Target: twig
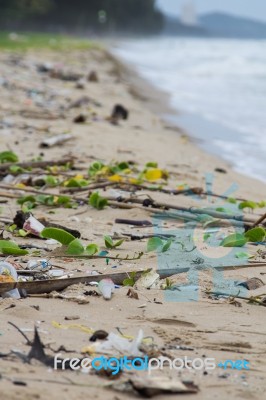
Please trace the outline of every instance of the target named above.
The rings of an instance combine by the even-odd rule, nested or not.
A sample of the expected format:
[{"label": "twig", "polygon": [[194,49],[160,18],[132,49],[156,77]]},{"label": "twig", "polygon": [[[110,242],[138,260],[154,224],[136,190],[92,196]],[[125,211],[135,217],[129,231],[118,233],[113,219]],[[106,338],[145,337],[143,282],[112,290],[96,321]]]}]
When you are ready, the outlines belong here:
[{"label": "twig", "polygon": [[28,338],[24,332],[16,325],[12,322],[8,321],[8,325],[9,324],[19,331],[19,332],[26,340],[28,345],[32,345],[32,343]]},{"label": "twig", "polygon": [[253,227],[255,227],[263,222],[266,218],[266,213],[260,217],[254,224]]},{"label": "twig", "polygon": [[9,169],[9,167],[16,165],[22,168],[44,168],[48,166],[60,165],[64,165],[69,163],[72,164],[73,164],[73,158],[68,158],[59,160],[43,161],[37,161],[25,162],[9,163],[5,163],[0,165],[0,171],[5,171]]},{"label": "twig", "polygon": [[71,192],[69,193],[84,192],[89,191],[97,189],[104,189],[104,188],[116,185],[118,184],[115,182],[109,182],[109,181],[107,182],[95,183],[95,184],[78,188],[66,188],[62,190],[61,189],[61,193],[66,193]]},{"label": "twig", "polygon": [[[142,204],[145,210],[151,210],[156,213],[160,208],[162,212],[168,211],[170,209],[176,210],[184,212],[188,212],[194,214],[204,214],[209,215],[215,218],[222,219],[228,219],[243,222],[248,222],[253,224],[254,220],[246,218],[242,215],[232,215],[221,212],[218,212],[214,210],[206,209],[201,209],[193,207],[185,207],[177,206],[172,204],[157,202],[150,198],[142,200],[132,197],[125,198],[105,197],[108,201],[108,205],[114,205],[121,208],[133,208],[132,205],[129,207],[124,207],[129,203],[138,204]],[[120,201],[114,201],[118,199]]]},{"label": "twig", "polygon": [[253,302],[259,305],[266,307],[266,303],[263,302],[254,297],[247,297],[236,295],[225,293],[219,292],[205,291],[206,294],[211,294],[219,296],[224,296],[236,298],[244,300],[251,302]]}]

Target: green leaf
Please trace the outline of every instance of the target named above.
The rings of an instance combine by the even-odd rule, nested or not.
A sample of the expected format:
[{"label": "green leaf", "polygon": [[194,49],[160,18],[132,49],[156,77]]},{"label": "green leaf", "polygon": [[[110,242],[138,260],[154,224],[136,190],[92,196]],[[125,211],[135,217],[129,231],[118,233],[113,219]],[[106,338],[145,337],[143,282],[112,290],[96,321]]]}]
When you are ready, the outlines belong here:
[{"label": "green leaf", "polygon": [[58,186],[60,182],[59,181],[57,178],[51,175],[47,175],[49,176],[46,176],[45,181],[47,185],[53,187]]},{"label": "green leaf", "polygon": [[100,196],[98,192],[93,192],[89,199],[89,204],[93,207],[99,210],[101,210],[106,206],[108,205],[108,200]]},{"label": "green leaf", "polygon": [[12,234],[17,228],[17,225],[16,224],[12,224],[12,225],[8,227],[8,232],[9,230]]},{"label": "green leaf", "polygon": [[147,162],[145,166],[148,168],[158,168],[158,163],[156,162]]},{"label": "green leaf", "polygon": [[227,201],[232,204],[236,204],[237,202],[235,198],[228,198]]},{"label": "green leaf", "polygon": [[21,237],[26,237],[28,234],[28,232],[24,231],[26,230],[21,229],[20,228],[18,232]]},{"label": "green leaf", "polygon": [[76,255],[82,255],[80,254],[84,253],[84,248],[82,244],[79,239],[75,239],[69,244],[67,250],[67,254]]},{"label": "green leaf", "polygon": [[114,244],[112,238],[110,236],[106,235],[105,237],[104,235],[104,239],[106,248],[111,249],[115,248],[114,247]]},{"label": "green leaf", "polygon": [[91,164],[88,171],[89,176],[94,176],[101,171],[104,166],[104,164],[100,162],[95,162]]},{"label": "green leaf", "polygon": [[252,201],[244,201],[240,203],[238,207],[240,208],[238,209],[243,209],[247,208],[254,209],[257,207],[257,203]]},{"label": "green leaf", "polygon": [[156,237],[149,239],[147,245],[147,251],[149,252],[157,250],[162,249],[164,243],[163,242],[160,238]]},{"label": "green leaf", "polygon": [[250,230],[245,233],[245,237],[247,238],[249,242],[263,242],[264,238],[265,238],[266,232],[262,227],[257,227]]},{"label": "green leaf", "polygon": [[249,254],[245,252],[239,252],[235,254],[235,257],[239,259],[247,259],[249,258]]},{"label": "green leaf", "polygon": [[36,198],[32,195],[28,195],[30,196],[24,196],[18,199],[17,202],[18,204],[23,205],[25,203],[32,203],[32,204],[36,203]]},{"label": "green leaf", "polygon": [[4,247],[6,248],[2,248],[2,250],[1,250],[4,255],[13,255],[20,256],[27,255],[28,253],[28,251],[23,249],[17,248],[12,248],[14,247],[8,248],[10,247]]},{"label": "green leaf", "polygon": [[12,165],[9,167],[9,171],[14,174],[27,172],[27,170],[26,169],[16,165]]},{"label": "green leaf", "polygon": [[162,251],[163,253],[167,251],[171,246],[172,242],[172,241],[171,237],[163,246]]},{"label": "green leaf", "polygon": [[204,238],[205,243],[211,236],[211,234],[207,233],[205,233],[203,238]]},{"label": "green leaf", "polygon": [[128,286],[133,287],[135,283],[136,279],[136,271],[135,273],[134,271],[130,273],[128,278],[124,279],[123,282],[123,286]]},{"label": "green leaf", "polygon": [[67,232],[62,229],[54,228],[48,228],[50,227],[43,229],[42,233],[41,231],[41,236],[44,238],[48,239],[52,239],[56,240],[62,244],[63,245],[68,245],[77,238],[74,237],[74,236]]},{"label": "green leaf", "polygon": [[91,244],[87,246],[86,249],[86,254],[87,254],[91,256],[96,255],[94,254],[98,253],[99,249],[97,245],[95,244]]},{"label": "green leaf", "polygon": [[14,163],[19,161],[18,157],[14,152],[10,151],[5,151],[0,153],[0,163],[5,163],[7,162]]},{"label": "green leaf", "polygon": [[244,235],[239,233],[235,233],[228,236],[222,241],[220,245],[224,247],[240,247],[244,246],[247,242],[247,240]]},{"label": "green leaf", "polygon": [[84,179],[80,179],[72,178],[67,182],[66,187],[80,187],[87,186],[89,182],[90,181],[88,181]]},{"label": "green leaf", "polygon": [[124,240],[125,239],[122,239],[120,240],[115,243],[114,243],[113,247],[115,248],[118,247],[123,244]]},{"label": "green leaf", "polygon": [[27,255],[28,253],[28,251],[26,250],[20,249],[18,245],[14,242],[6,240],[0,240],[0,251],[2,254],[9,255]]}]

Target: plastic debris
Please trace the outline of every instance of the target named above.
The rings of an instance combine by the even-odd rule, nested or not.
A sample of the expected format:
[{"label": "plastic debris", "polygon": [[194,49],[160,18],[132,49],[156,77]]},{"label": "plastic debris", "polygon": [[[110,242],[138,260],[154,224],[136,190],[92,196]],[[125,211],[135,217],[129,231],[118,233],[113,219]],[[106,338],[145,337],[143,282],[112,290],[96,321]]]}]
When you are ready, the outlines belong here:
[{"label": "plastic debris", "polygon": [[142,275],[137,281],[135,285],[135,288],[139,289],[140,288],[147,288],[145,289],[152,288],[156,288],[159,283],[160,279],[160,276],[156,271],[152,270],[151,271],[145,272]]},{"label": "plastic debris", "polygon": [[[0,278],[2,277],[8,277],[12,279],[8,281],[10,282],[17,282],[18,276],[17,277],[17,272],[13,265],[12,265],[8,262],[5,261],[1,261],[0,264]],[[16,299],[20,299],[20,295],[18,289],[14,289],[7,292],[1,294],[2,298],[6,298],[10,297]],[[4,282],[8,282],[7,281],[3,279]]]},{"label": "plastic debris", "polygon": [[41,260],[32,260],[28,261],[27,265],[27,269],[32,270],[43,272],[45,272],[49,271],[52,267],[48,260],[44,259],[39,259]]},{"label": "plastic debris", "polygon": [[39,222],[36,218],[31,215],[25,222],[23,226],[23,228],[26,232],[30,232],[32,235],[40,237],[40,235],[42,231],[45,227],[42,223]]},{"label": "plastic debris", "polygon": [[110,300],[112,296],[113,291],[114,293],[115,286],[114,282],[110,279],[104,279],[100,281],[98,287],[99,292],[101,293],[105,300]]},{"label": "plastic debris", "polygon": [[124,355],[129,355],[135,357],[139,357],[143,356],[143,352],[140,349],[143,339],[143,331],[139,329],[138,335],[132,340],[115,334],[111,332],[107,338],[104,342],[96,342],[92,345],[83,349],[82,352],[84,353],[88,352],[89,353],[97,352],[98,353],[107,353],[113,354],[113,351],[116,350],[120,353]]}]

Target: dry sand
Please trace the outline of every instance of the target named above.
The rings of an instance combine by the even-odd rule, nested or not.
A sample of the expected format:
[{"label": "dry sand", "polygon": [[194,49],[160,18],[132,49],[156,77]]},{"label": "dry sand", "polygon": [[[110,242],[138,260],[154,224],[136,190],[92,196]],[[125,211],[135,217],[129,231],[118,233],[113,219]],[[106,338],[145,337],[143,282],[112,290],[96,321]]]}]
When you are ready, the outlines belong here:
[{"label": "dry sand", "polygon": [[[0,54],[0,75],[9,82],[9,86],[1,86],[0,118],[8,122],[0,131],[0,150],[13,149],[19,156],[20,160],[29,160],[42,153],[45,160],[61,159],[71,154],[76,158],[75,166],[85,174],[90,163],[94,161],[133,160],[143,167],[147,161],[155,161],[170,172],[169,187],[174,188],[179,184],[186,183],[192,187],[205,187],[205,173],[214,173],[213,193],[223,194],[234,183],[238,183],[238,189],[232,196],[258,201],[266,199],[266,188],[264,184],[235,173],[228,164],[203,152],[185,135],[161,120],[157,101],[157,110],[149,108],[149,97],[161,96],[143,84],[143,93],[139,93],[126,69],[121,69],[105,52],[94,50],[87,53],[74,52],[70,54],[52,53],[32,53],[16,58],[7,53]],[[199,386],[199,394],[185,395],[185,399],[262,399],[266,388],[265,379],[266,365],[265,361],[266,345],[265,308],[239,300],[238,306],[229,303],[228,299],[210,299],[202,291],[198,302],[167,302],[163,289],[139,290],[139,300],[127,298],[127,288],[116,289],[113,299],[107,303],[102,297],[89,297],[90,303],[85,305],[56,299],[28,298],[20,300],[5,299],[0,301],[0,354],[16,348],[26,353],[29,349],[21,335],[7,321],[13,322],[21,328],[26,328],[30,337],[35,323],[39,328],[41,337],[50,355],[61,346],[71,353],[62,353],[66,358],[71,354],[80,356],[81,349],[89,344],[89,334],[77,329],[60,329],[53,326],[52,321],[67,325],[76,324],[83,325],[93,330],[104,329],[109,332],[116,332],[118,326],[125,334],[135,336],[139,329],[143,329],[145,336],[152,336],[159,349],[165,348],[164,354],[174,357],[213,357],[220,361],[244,359],[250,361],[250,371],[244,371],[216,369],[205,374],[201,371],[184,371],[174,374],[175,378],[189,379]],[[54,371],[34,361],[30,366],[18,359],[6,360],[0,358],[0,398],[8,400],[19,399],[121,399],[135,397],[104,388],[109,379],[70,371],[64,372]],[[113,223],[116,218],[151,219],[148,211],[137,209],[124,210],[111,208],[99,211],[86,206],[79,209],[55,209],[55,214],[48,214],[47,208],[39,206],[34,212],[35,217],[45,216],[49,220],[81,231],[84,242],[103,244],[103,234],[152,233],[152,228],[139,229]],[[148,253],[140,260],[132,262],[110,262],[109,266],[102,260],[65,262],[60,259],[55,262],[70,271],[77,267],[81,271],[96,270],[103,272],[118,272],[150,267],[157,268],[157,259],[155,253]],[[81,73],[97,70],[100,83],[85,82],[85,89],[77,89],[75,83],[49,78],[36,71],[36,63],[54,62]],[[60,114],[60,106],[86,95],[100,104],[99,108],[92,103],[82,108],[90,115],[87,124],[73,124],[73,118],[80,113],[81,109],[71,109],[64,113],[67,118],[40,119],[22,116],[20,110],[43,112],[42,105],[50,101],[51,113]],[[46,127],[53,134],[69,131],[75,138],[63,145],[48,149],[39,149],[39,143],[47,136]],[[266,279],[262,274],[266,267],[251,267],[224,272],[226,279],[243,280],[253,277]],[[200,204],[189,196],[172,196],[157,192],[149,194],[157,200],[188,207]],[[130,111],[129,119],[116,126],[105,120],[116,103],[124,104]],[[146,249],[146,239],[139,242],[126,241],[119,252],[122,256]],[[2,217],[13,218],[19,206],[12,199],[2,206]],[[201,289],[212,288],[212,274],[204,270],[200,275]],[[181,226],[173,220],[165,223],[165,229],[178,230]],[[220,206],[222,200],[202,198],[200,207],[217,201]],[[194,350],[170,350],[169,345],[188,346]],[[27,89],[39,90],[45,93],[29,98]],[[175,275],[174,282],[186,282],[186,274]],[[79,316],[78,320],[66,321],[65,316]],[[25,387],[14,385],[13,380],[27,383]],[[216,167],[226,169],[227,174],[215,172]],[[153,376],[170,375],[170,371],[166,370]],[[252,219],[266,210],[253,211]],[[28,243],[30,239],[14,239],[22,243]],[[40,240],[31,239],[34,244],[43,245]],[[255,253],[259,247],[251,246],[250,251]],[[10,233],[5,233],[3,237],[12,237]],[[70,217],[84,211],[74,219]],[[216,252],[222,252],[224,248],[217,248]],[[263,287],[256,292],[263,293]],[[108,189],[107,194],[114,193]],[[162,395],[158,399],[167,398]],[[249,295],[257,293],[250,291]]]}]

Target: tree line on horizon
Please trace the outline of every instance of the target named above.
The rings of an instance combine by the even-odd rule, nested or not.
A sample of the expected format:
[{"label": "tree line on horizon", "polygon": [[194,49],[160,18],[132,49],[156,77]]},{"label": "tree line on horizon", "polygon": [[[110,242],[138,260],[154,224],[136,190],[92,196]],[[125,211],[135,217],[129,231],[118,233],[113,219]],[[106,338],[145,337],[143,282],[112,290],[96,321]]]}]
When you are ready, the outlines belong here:
[{"label": "tree line on horizon", "polygon": [[163,28],[163,15],[156,7],[156,0],[49,0],[0,0],[0,29],[10,30],[11,29],[21,30],[50,31],[67,31],[71,32],[84,31],[94,33],[109,32],[151,33],[157,33]]}]

